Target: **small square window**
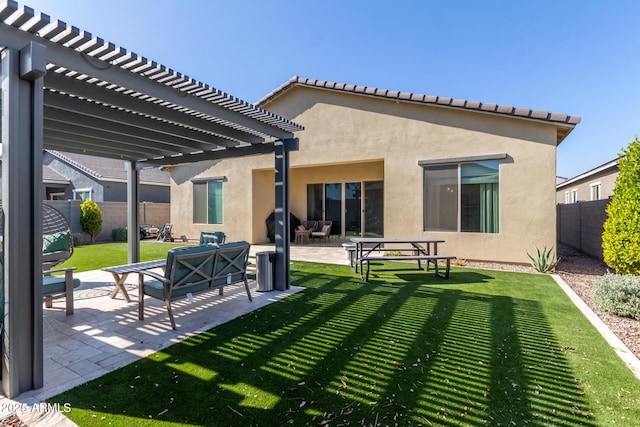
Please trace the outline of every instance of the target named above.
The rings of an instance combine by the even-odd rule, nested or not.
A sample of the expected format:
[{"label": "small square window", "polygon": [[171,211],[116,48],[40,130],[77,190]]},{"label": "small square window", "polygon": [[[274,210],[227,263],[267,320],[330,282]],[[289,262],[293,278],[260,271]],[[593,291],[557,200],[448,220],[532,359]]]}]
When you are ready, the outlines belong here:
[{"label": "small square window", "polygon": [[600,200],[601,196],[601,185],[599,182],[590,185],[590,196],[591,200]]},{"label": "small square window", "polygon": [[573,189],[572,191],[571,189],[570,203],[577,203],[578,201],[578,191],[577,189]]}]

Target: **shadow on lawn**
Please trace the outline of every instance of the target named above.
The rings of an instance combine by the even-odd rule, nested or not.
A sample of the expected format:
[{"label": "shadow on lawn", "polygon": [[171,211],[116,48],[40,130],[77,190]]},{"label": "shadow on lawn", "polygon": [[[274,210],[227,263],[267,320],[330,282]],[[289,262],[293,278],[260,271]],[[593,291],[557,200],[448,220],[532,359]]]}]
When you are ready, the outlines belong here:
[{"label": "shadow on lawn", "polygon": [[[151,419],[195,425],[417,425],[465,426],[543,424],[570,426],[596,426],[561,347],[559,346],[538,302],[430,286],[444,281],[422,273],[416,282],[389,283],[375,282],[364,283],[356,278],[292,271],[294,284],[306,287],[305,291],[251,313],[52,399],[57,402],[69,402],[73,408],[120,425],[129,422],[141,423]],[[464,273],[468,282],[491,279],[478,273]]]}]

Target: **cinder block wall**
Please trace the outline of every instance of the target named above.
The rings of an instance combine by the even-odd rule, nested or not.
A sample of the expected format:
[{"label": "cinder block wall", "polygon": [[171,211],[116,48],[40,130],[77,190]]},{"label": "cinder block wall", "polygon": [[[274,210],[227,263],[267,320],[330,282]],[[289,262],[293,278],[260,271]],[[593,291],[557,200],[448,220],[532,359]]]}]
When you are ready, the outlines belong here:
[{"label": "cinder block wall", "polygon": [[[98,205],[102,212],[103,223],[101,232],[95,238],[95,242],[106,242],[112,240],[112,229],[127,226],[127,202],[97,202]],[[160,228],[166,223],[170,222],[170,203],[160,203],[144,202],[140,204],[140,224],[145,223],[154,225]],[[67,200],[69,201],[46,201],[44,202],[60,211],[67,219],[74,233],[82,233],[82,229],[80,225],[80,201]],[[83,233],[83,240],[86,244],[90,242],[90,237],[85,233]]]},{"label": "cinder block wall", "polygon": [[581,202],[570,204],[557,204],[557,233],[559,242],[599,260],[603,260],[602,243],[603,226],[607,217],[606,208],[610,200],[606,199],[602,200]]}]

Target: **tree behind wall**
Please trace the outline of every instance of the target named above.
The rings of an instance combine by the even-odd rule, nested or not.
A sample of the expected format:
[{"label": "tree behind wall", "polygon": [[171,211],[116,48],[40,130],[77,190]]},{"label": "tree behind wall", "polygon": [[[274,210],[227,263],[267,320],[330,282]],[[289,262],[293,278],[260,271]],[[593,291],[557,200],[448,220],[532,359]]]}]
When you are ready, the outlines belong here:
[{"label": "tree behind wall", "polygon": [[603,254],[605,263],[616,270],[620,274],[640,274],[640,142],[637,136],[621,154],[618,162],[619,172],[615,185],[612,198],[607,208],[607,218],[604,224],[604,231],[602,236]]},{"label": "tree behind wall", "polygon": [[102,214],[98,205],[90,199],[86,199],[81,203],[80,208],[81,208],[80,223],[83,231],[90,235],[91,239],[91,243],[94,243],[94,237],[100,233],[102,226]]}]

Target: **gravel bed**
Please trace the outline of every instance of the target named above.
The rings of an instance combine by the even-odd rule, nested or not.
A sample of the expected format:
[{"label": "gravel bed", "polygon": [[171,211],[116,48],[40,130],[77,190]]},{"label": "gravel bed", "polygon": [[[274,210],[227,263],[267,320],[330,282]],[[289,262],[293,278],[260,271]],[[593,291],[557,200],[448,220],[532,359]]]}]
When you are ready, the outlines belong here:
[{"label": "gravel bed", "polygon": [[12,414],[0,420],[0,427],[29,427],[23,422],[22,422],[18,416],[14,414]]},{"label": "gravel bed", "polygon": [[[567,284],[599,317],[609,328],[629,349],[634,355],[640,359],[640,322],[634,319],[615,316],[601,312],[594,307],[591,298],[591,289],[597,278],[605,274],[608,268],[604,263],[566,247],[561,246],[558,251],[559,263],[556,272]],[[468,261],[464,265],[476,268],[493,269],[534,273],[535,271],[532,266],[491,263],[472,262]]]}]

